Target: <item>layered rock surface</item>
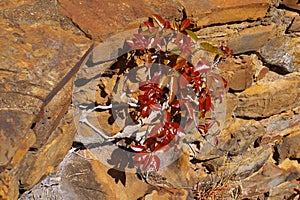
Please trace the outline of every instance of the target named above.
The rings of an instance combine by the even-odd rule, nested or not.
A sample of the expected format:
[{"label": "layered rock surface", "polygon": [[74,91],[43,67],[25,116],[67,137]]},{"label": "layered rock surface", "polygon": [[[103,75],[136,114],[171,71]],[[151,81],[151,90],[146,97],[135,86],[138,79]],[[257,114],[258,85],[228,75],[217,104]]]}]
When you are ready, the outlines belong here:
[{"label": "layered rock surface", "polygon": [[[268,198],[278,199],[299,198],[300,150],[299,146],[300,124],[299,25],[299,14],[293,11],[300,10],[297,1],[272,1],[266,0],[244,1],[150,1],[80,1],[62,0],[56,1],[30,0],[32,1],[10,1],[0,2],[1,46],[0,63],[0,199],[173,199],[246,199]],[[156,175],[149,175],[146,182],[139,177],[132,168],[126,169],[125,173],[117,171],[99,161],[81,144],[88,140],[89,136],[79,133],[74,141],[76,131],[73,119],[73,111],[70,107],[73,82],[78,63],[91,44],[91,38],[97,42],[104,41],[111,35],[136,28],[154,12],[170,20],[182,16],[178,11],[183,5],[195,26],[196,33],[201,40],[217,45],[227,45],[236,52],[233,57],[220,65],[221,74],[228,80],[226,121],[219,139],[219,148],[213,147],[201,140],[195,144],[174,163]],[[102,126],[109,130],[111,126],[103,121]]]}]

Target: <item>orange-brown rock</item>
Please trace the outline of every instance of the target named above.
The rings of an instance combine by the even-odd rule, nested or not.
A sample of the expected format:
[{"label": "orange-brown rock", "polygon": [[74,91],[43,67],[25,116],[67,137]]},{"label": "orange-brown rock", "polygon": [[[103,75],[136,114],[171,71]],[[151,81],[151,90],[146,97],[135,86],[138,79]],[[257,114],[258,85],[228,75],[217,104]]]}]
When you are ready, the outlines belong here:
[{"label": "orange-brown rock", "polygon": [[[296,12],[300,4],[295,0],[257,0],[247,1],[227,0],[190,1],[176,0],[135,1],[109,0],[82,1],[68,0],[32,0],[24,1],[8,0],[0,2],[0,53],[0,199],[17,199],[20,191],[28,190],[21,195],[20,200],[31,199],[190,199],[198,197],[198,199],[290,199],[299,197],[300,186],[299,145],[300,103],[299,50],[299,16]],[[93,144],[87,148],[74,142],[73,146],[63,161],[59,164],[70,147],[75,133],[71,110],[65,115],[71,101],[72,85],[72,78],[76,70],[73,66],[78,62],[90,44],[88,37],[98,40],[104,40],[117,33],[123,33],[119,39],[124,40],[124,31],[132,28],[136,28],[154,12],[168,19],[180,18],[181,14],[176,9],[185,7],[188,15],[196,26],[197,34],[200,40],[228,46],[235,51],[230,63],[224,63],[225,68],[221,70],[228,80],[230,90],[227,96],[226,122],[221,134],[217,136],[218,145],[208,142],[211,132],[207,135],[198,133],[190,137],[186,137],[180,147],[184,148],[185,152],[179,159],[156,173],[136,174],[133,166],[126,168],[124,173],[107,165],[109,156],[100,151],[94,152],[107,159],[105,163],[97,159],[92,148],[98,145],[98,140],[83,128],[75,141]],[[107,42],[105,47],[98,49],[91,63],[97,63],[98,54],[109,61],[116,52],[111,51],[112,47]],[[83,105],[95,103],[95,85],[89,85],[90,93],[83,93],[77,87]],[[87,65],[85,74],[79,74],[82,82],[98,77],[100,72]],[[112,131],[112,126],[106,125],[100,119],[100,126],[108,132]],[[286,10],[276,8],[280,2]],[[123,155],[118,151],[116,158]],[[187,144],[190,138],[196,139]],[[80,80],[74,84],[81,85]]]},{"label": "orange-brown rock", "polygon": [[[130,172],[115,171],[110,174],[107,173],[111,168],[105,165],[93,157],[88,150],[84,150],[73,153],[69,151],[69,153],[59,167],[59,170],[49,176],[40,184],[33,188],[32,192],[23,194],[20,199],[24,199],[37,198],[39,194],[44,199],[51,199],[59,196],[64,199],[121,199],[126,200],[137,199],[143,196],[150,188],[148,184],[139,179],[134,173]],[[43,188],[43,184],[49,184],[48,188]],[[43,191],[48,190],[48,193]]]},{"label": "orange-brown rock", "polygon": [[273,38],[266,43],[260,50],[260,55],[264,58],[265,62],[269,63],[269,64],[273,65],[275,70],[282,71],[286,73],[289,72],[299,72],[300,70],[300,56],[299,58],[300,50],[300,41],[299,37],[295,37],[281,36],[283,37],[279,37]]},{"label": "orange-brown rock", "polygon": [[272,116],[266,119],[262,120],[262,124],[264,125],[266,132],[266,133],[262,138],[261,143],[263,144],[267,144],[273,142],[281,142],[281,138],[291,135],[297,134],[300,129],[300,117],[299,113],[296,112],[299,107],[292,110],[289,110],[281,114]]},{"label": "orange-brown rock", "polygon": [[[270,161],[268,161],[262,169],[257,173],[251,177],[248,178],[241,182],[242,186],[244,189],[242,192],[241,197],[243,198],[252,197],[257,197],[269,191],[278,190],[275,188],[279,187],[282,187],[282,185],[286,181],[290,181],[296,177],[298,176],[295,174],[296,170],[292,171],[283,169],[274,164]],[[294,185],[289,185],[289,189],[283,193],[283,191],[280,196],[283,197],[286,195],[291,196],[293,192],[292,187]],[[286,192],[287,194],[283,194]]]},{"label": "orange-brown rock", "polygon": [[165,18],[173,19],[175,16],[180,17],[180,13],[176,10],[181,8],[181,6],[178,2],[170,0],[165,1],[159,0],[151,1],[151,2],[144,0],[137,2],[133,0],[126,1],[122,0],[115,1],[105,0],[86,1],[66,0],[60,0],[62,11],[69,17],[90,37],[97,40],[105,40],[108,36],[133,28],[138,28],[140,24],[147,20],[147,17],[154,13],[158,14]]},{"label": "orange-brown rock", "polygon": [[300,30],[300,16],[299,15],[295,17],[291,25],[288,29],[289,32],[299,32]]},{"label": "orange-brown rock", "polygon": [[[58,22],[51,21],[51,17],[58,19],[58,14],[54,12],[51,16],[43,17],[37,15],[41,14],[46,4],[39,1],[20,1],[15,4],[11,1],[4,4],[0,22],[1,39],[0,76],[0,136],[1,140],[0,151],[0,174],[6,173],[8,177],[4,184],[0,184],[1,191],[0,198],[14,199],[18,198],[20,179],[27,176],[26,180],[21,180],[24,188],[31,187],[47,174],[61,161],[71,145],[74,135],[74,131],[67,130],[61,125],[60,133],[55,130],[70,105],[72,89],[72,78],[75,72],[69,73],[88,48],[90,41],[86,38],[76,34],[72,31],[63,30]],[[44,7],[39,8],[42,3]]]},{"label": "orange-brown rock", "polygon": [[284,77],[273,82],[263,83],[259,83],[249,88],[242,92],[239,96],[239,101],[235,113],[236,116],[251,118],[262,118],[269,117],[276,114],[289,110],[296,107],[300,105],[300,79],[299,75],[295,74],[293,75]]},{"label": "orange-brown rock", "polygon": [[182,5],[187,9],[188,15],[192,16],[199,27],[214,24],[221,24],[231,22],[236,22],[248,20],[255,20],[259,18],[263,18],[265,16],[270,4],[270,0],[248,0],[244,1],[230,0],[225,1],[221,0],[201,0],[183,1],[181,0]]},{"label": "orange-brown rock", "polygon": [[262,47],[272,36],[274,29],[274,24],[270,24],[272,25],[262,26],[256,26],[251,28],[247,28],[239,32],[238,35],[234,35],[233,37],[229,38],[228,45],[234,52],[235,53],[242,53],[252,51],[256,51]]},{"label": "orange-brown rock", "polygon": [[22,1],[18,0],[7,0],[5,1],[1,1],[0,4],[0,9],[14,8],[19,6],[28,5],[32,4],[36,2],[36,0],[20,0]]},{"label": "orange-brown rock", "polygon": [[290,8],[297,10],[300,10],[300,8],[299,1],[295,0],[284,0],[280,3],[283,5],[288,6],[286,7]]},{"label": "orange-brown rock", "polygon": [[229,88],[235,91],[241,91],[251,86],[254,80],[254,76],[256,69],[254,64],[250,56],[244,56],[244,57],[237,59],[232,59],[231,62],[226,62],[222,63],[218,66],[222,71],[222,76],[227,80],[228,84],[228,88]]}]

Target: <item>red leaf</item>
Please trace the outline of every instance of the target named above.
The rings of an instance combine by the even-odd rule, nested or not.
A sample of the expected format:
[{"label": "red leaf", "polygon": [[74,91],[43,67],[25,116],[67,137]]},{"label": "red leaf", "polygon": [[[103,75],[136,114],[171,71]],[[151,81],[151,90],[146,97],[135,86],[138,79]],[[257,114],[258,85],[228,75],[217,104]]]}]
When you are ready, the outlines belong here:
[{"label": "red leaf", "polygon": [[210,95],[208,95],[205,100],[205,110],[208,111],[212,108],[212,104]]},{"label": "red leaf", "polygon": [[184,19],[186,20],[183,20],[180,27],[180,31],[182,31],[186,29],[190,24],[190,20],[188,19]]},{"label": "red leaf", "polygon": [[149,137],[153,137],[163,131],[162,130],[163,127],[161,123],[159,123],[155,125],[151,130],[149,135],[151,136]]},{"label": "red leaf", "polygon": [[183,104],[182,101],[177,100],[175,101],[170,105],[175,108],[180,108],[182,105]]},{"label": "red leaf", "polygon": [[161,28],[164,28],[165,27],[165,23],[166,23],[164,19],[160,16],[157,14],[152,14],[152,16],[151,16],[157,23]]},{"label": "red leaf", "polygon": [[149,153],[138,153],[134,156],[133,161],[135,166],[139,166],[144,163],[144,162],[147,158]]},{"label": "red leaf", "polygon": [[148,117],[150,112],[150,107],[148,106],[142,106],[141,114],[143,118]]},{"label": "red leaf", "polygon": [[164,28],[169,29],[171,26],[169,21],[166,21],[164,27]]},{"label": "red leaf", "polygon": [[141,145],[130,145],[131,149],[137,152],[140,152],[144,150],[144,147]]},{"label": "red leaf", "polygon": [[154,155],[153,158],[154,164],[154,168],[157,172],[159,170],[160,164],[160,160],[158,156]]},{"label": "red leaf", "polygon": [[150,167],[151,161],[151,154],[148,154],[145,160],[144,161],[142,169],[144,172],[147,168],[148,170],[149,165]]},{"label": "red leaf", "polygon": [[155,111],[157,111],[161,110],[161,105],[157,103],[151,103],[150,106],[151,109]]},{"label": "red leaf", "polygon": [[154,27],[154,24],[151,22],[147,21],[143,23],[148,27]]}]

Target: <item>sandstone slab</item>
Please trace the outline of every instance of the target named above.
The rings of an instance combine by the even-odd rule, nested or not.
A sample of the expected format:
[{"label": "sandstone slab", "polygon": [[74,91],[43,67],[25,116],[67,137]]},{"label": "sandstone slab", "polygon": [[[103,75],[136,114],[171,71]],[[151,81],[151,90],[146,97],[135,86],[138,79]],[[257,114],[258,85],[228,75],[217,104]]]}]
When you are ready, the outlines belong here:
[{"label": "sandstone slab", "polygon": [[262,26],[262,25],[249,28],[247,28],[239,32],[237,36],[234,36],[228,40],[228,45],[234,52],[235,53],[241,53],[253,51],[256,51],[262,47],[272,36],[275,27],[274,24],[270,24],[272,25]]},{"label": "sandstone slab", "polygon": [[[33,188],[30,193],[24,193],[19,200],[25,199],[36,198],[40,195],[42,195],[43,199],[53,199],[57,198],[64,199],[72,199],[76,200],[83,199],[122,199],[126,200],[137,199],[143,196],[145,192],[151,188],[146,183],[138,179],[134,173],[126,173],[126,178],[125,182],[117,181],[110,175],[108,174],[109,166],[106,166],[97,160],[93,159],[93,156],[86,150],[82,150],[75,153],[70,151],[61,164],[58,171],[52,173],[44,180]],[[47,184],[47,189],[42,187]]]},{"label": "sandstone slab", "polygon": [[242,92],[239,96],[239,101],[235,113],[236,116],[252,118],[263,118],[289,110],[299,106],[300,104],[300,79],[299,75],[295,74],[294,75],[288,76],[284,78],[267,83],[259,83],[249,88]]},{"label": "sandstone slab", "polygon": [[22,1],[16,0],[9,0],[5,1],[1,1],[0,4],[0,8],[1,10],[4,9],[12,8],[25,5],[32,4],[36,2],[36,0],[20,0]]},{"label": "sandstone slab", "polygon": [[272,116],[267,119],[262,120],[262,123],[265,128],[266,132],[266,133],[262,138],[261,142],[262,144],[266,144],[271,143],[276,141],[281,143],[281,139],[289,135],[297,135],[298,132],[299,134],[300,126],[300,116],[298,112],[297,114],[297,110],[299,110],[299,107],[292,110],[282,113],[281,114]]},{"label": "sandstone slab", "polygon": [[231,22],[238,22],[248,20],[255,20],[259,18],[263,18],[265,16],[271,2],[268,0],[250,0],[244,1],[230,0],[226,1],[220,0],[194,0],[190,1],[180,1],[181,4],[187,9],[188,15],[192,15],[198,27],[205,26],[213,24],[221,24]]},{"label": "sandstone slab", "polygon": [[300,6],[299,1],[295,0],[284,0],[280,3],[283,5],[289,8],[297,10],[300,10]]},{"label": "sandstone slab", "polygon": [[227,80],[228,84],[228,88],[229,88],[234,91],[241,91],[251,86],[254,80],[254,76],[256,71],[256,67],[252,60],[250,56],[245,56],[240,58],[234,59],[232,59],[231,62],[223,62],[218,65],[218,66],[222,71],[221,73],[223,77]]},{"label": "sandstone slab", "polygon": [[[286,170],[281,168],[274,164],[270,161],[268,161],[262,169],[257,173],[253,176],[248,178],[241,182],[243,188],[245,188],[241,194],[241,198],[257,198],[270,191],[276,190],[277,187],[282,187],[282,185],[286,181],[290,181],[296,178],[297,178],[296,171]],[[292,196],[293,192],[293,185],[289,185],[290,187],[286,192],[286,197]]]},{"label": "sandstone slab", "polygon": [[144,0],[137,2],[133,0],[126,1],[120,0],[116,1],[104,0],[87,1],[65,0],[60,0],[61,7],[64,14],[71,18],[73,22],[77,24],[88,36],[96,40],[105,40],[108,36],[133,28],[138,28],[151,14],[156,13],[166,18],[173,19],[175,16],[180,17],[178,10],[182,7],[178,2],[171,0],[164,1],[160,0],[151,1],[151,2]]},{"label": "sandstone slab", "polygon": [[[1,191],[0,198],[17,199],[19,191],[19,182],[24,173],[33,175],[22,183],[29,188],[38,182],[43,175],[49,173],[62,159],[69,148],[73,139],[74,133],[65,131],[63,135],[54,131],[68,108],[71,100],[72,86],[72,77],[74,73],[74,66],[80,59],[91,43],[88,39],[76,34],[71,30],[64,30],[58,21],[51,21],[51,19],[60,17],[54,13],[49,17],[41,17],[41,11],[45,6],[37,10],[43,1],[18,1],[15,5],[13,1],[8,1],[1,8],[0,23],[1,39],[0,70],[0,134],[1,141],[0,156],[0,169],[1,177],[6,172],[8,182],[0,185]],[[32,153],[34,158],[28,159]],[[60,149],[56,145],[62,145]]]},{"label": "sandstone slab", "polygon": [[300,56],[299,58],[300,52],[300,39],[299,37],[291,38],[293,37],[283,36],[281,37],[277,37],[270,40],[266,43],[262,47],[259,52],[260,52],[260,54],[266,62],[274,66],[273,68],[276,70],[286,72],[284,73],[291,72],[299,72],[300,70]]},{"label": "sandstone slab", "polygon": [[288,29],[289,32],[299,32],[300,30],[300,16],[299,15],[295,17],[291,25]]}]

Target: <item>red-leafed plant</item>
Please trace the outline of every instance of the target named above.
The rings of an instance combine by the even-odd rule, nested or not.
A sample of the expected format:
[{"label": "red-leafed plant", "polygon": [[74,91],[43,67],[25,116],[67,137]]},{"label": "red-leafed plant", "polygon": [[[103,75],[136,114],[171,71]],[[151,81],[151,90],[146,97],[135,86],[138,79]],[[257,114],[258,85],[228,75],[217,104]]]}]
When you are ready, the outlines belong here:
[{"label": "red-leafed plant", "polygon": [[[164,92],[163,74],[159,73],[153,76],[149,82],[142,82],[139,88],[142,91],[138,97],[138,110],[140,118],[147,118],[153,112],[161,111],[164,116],[162,121],[154,125],[149,134],[140,143],[134,142],[130,147],[136,154],[133,159],[134,165],[140,167],[143,171],[151,168],[157,171],[160,166],[160,159],[156,154],[157,151],[167,151],[172,147],[176,146],[181,138],[186,134],[184,129],[174,116],[176,112],[180,112],[180,108],[184,108],[188,113],[184,116],[186,120],[184,124],[188,126],[195,122],[201,121],[197,125],[198,130],[204,135],[208,134],[209,130],[214,126],[221,126],[215,117],[205,116],[214,109],[214,104],[212,98],[218,99],[221,103],[224,95],[223,90],[219,91],[214,91],[214,97],[211,96],[211,91],[207,83],[207,75],[220,82],[224,89],[226,86],[226,82],[222,77],[217,74],[212,73],[212,69],[217,62],[226,57],[231,55],[232,51],[227,47],[223,46],[219,48],[211,45],[208,43],[199,41],[195,33],[188,29],[191,25],[190,20],[184,15],[183,19],[174,22],[172,26],[168,20],[165,20],[157,14],[153,14],[144,24],[148,27],[144,30],[140,29],[139,33],[135,34],[133,38],[126,40],[127,44],[136,50],[144,51],[145,55],[152,57],[146,61],[145,64],[157,63],[166,65],[180,73],[176,78],[176,83],[172,82],[169,77],[167,84],[170,90],[165,95]],[[195,66],[188,62],[193,54],[198,48],[209,52],[215,54],[215,63],[210,63],[202,56]],[[188,96],[188,88],[192,88],[196,98],[194,102]],[[211,134],[215,137],[214,145],[218,144],[217,136],[220,132],[219,128]],[[157,57],[161,59],[152,59]]]},{"label": "red-leafed plant", "polygon": [[[117,112],[125,105],[130,116],[130,124],[126,123],[129,117],[125,119],[125,127],[119,132],[113,136],[108,136],[91,124],[87,119],[87,115],[97,109],[104,110],[110,109],[113,114],[114,107],[112,97],[105,105],[99,105],[82,114],[80,121],[88,125],[105,140],[109,140],[120,147],[131,152],[132,157],[127,160],[142,171],[159,170],[167,159],[163,159],[164,153],[169,156],[169,152],[179,153],[178,145],[191,129],[195,132],[199,131],[204,138],[209,135],[214,138],[213,145],[218,145],[217,137],[220,132],[220,121],[213,115],[217,100],[220,104],[224,97],[224,89],[226,85],[226,81],[214,71],[218,62],[233,54],[226,46],[216,47],[208,43],[198,40],[197,35],[191,30],[192,25],[183,10],[183,18],[172,23],[154,13],[145,23],[146,27],[139,29],[132,37],[125,40],[124,49],[131,48],[128,52],[118,58],[101,76],[105,78],[114,76],[121,81],[120,85],[116,84],[111,92],[126,98],[126,102],[116,101],[114,105],[118,105]],[[200,51],[205,52],[212,56],[212,63],[205,58],[206,54],[201,54],[196,60],[192,57]],[[136,85],[131,87],[126,84],[126,80],[130,80],[130,84]],[[102,90],[105,86],[100,85]],[[100,95],[105,95],[105,91]]]}]

